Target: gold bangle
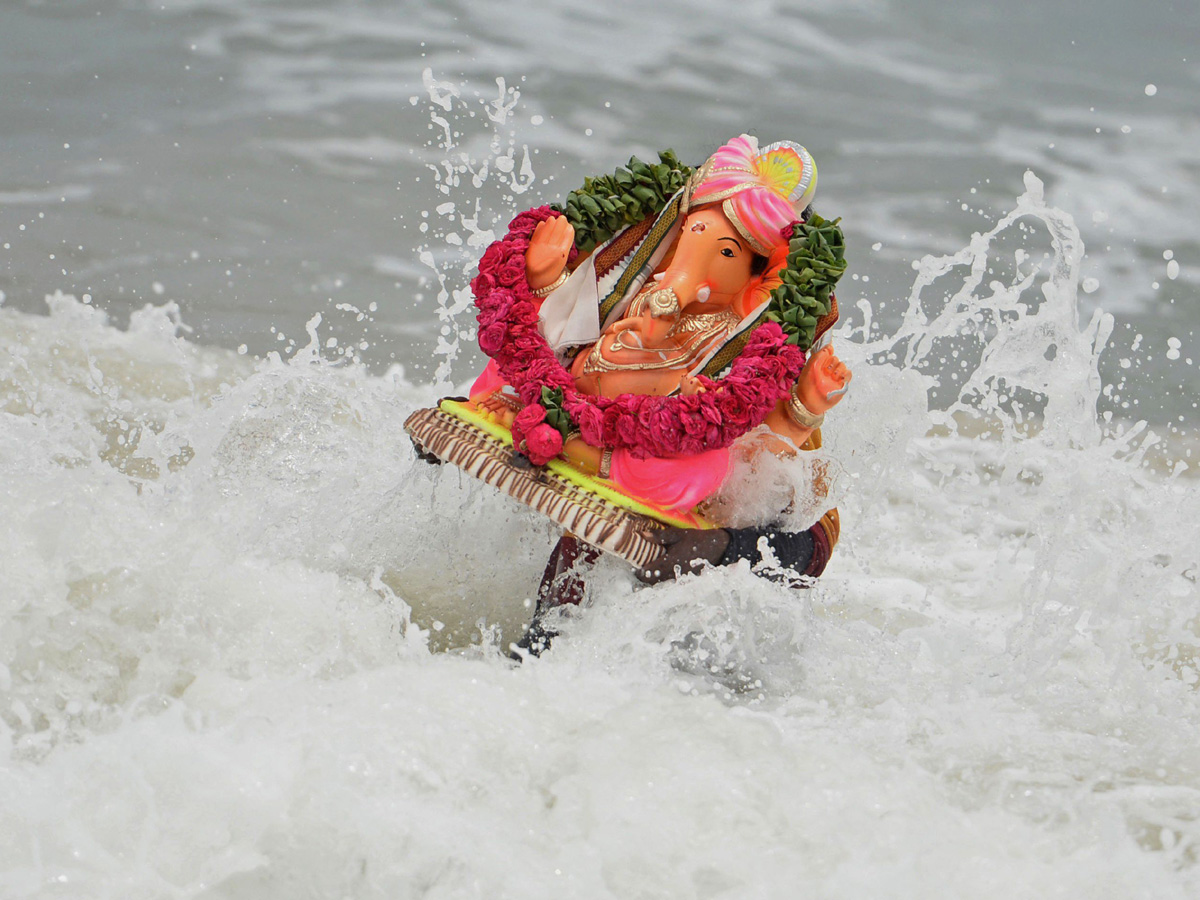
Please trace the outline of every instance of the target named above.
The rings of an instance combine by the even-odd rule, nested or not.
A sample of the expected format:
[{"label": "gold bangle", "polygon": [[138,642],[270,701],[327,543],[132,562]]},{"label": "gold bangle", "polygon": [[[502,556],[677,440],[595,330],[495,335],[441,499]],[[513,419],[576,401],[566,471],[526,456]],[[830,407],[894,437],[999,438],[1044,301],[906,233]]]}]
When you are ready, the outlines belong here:
[{"label": "gold bangle", "polygon": [[803,428],[812,429],[819,428],[823,422],[824,413],[818,415],[814,414],[802,403],[797,394],[794,387],[787,395],[787,412],[792,421]]},{"label": "gold bangle", "polygon": [[550,284],[538,289],[531,289],[532,295],[536,298],[543,298],[547,296],[566,282],[569,276],[568,270],[564,267],[558,277]]},{"label": "gold bangle", "polygon": [[605,448],[602,452],[600,465],[598,473],[600,478],[606,479],[610,476],[613,451],[609,448]]}]

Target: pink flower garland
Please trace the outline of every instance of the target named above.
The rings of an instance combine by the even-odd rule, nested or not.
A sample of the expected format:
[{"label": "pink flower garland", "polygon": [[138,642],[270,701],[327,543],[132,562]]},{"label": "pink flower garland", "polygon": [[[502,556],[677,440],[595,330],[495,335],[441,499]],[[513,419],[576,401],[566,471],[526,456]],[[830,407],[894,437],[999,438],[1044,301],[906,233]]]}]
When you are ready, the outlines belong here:
[{"label": "pink flower garland", "polygon": [[521,213],[511,222],[507,236],[491,245],[480,260],[478,276],[471,283],[478,311],[479,344],[526,405],[512,425],[513,439],[535,465],[543,465],[563,450],[560,431],[545,422],[546,410],[541,403],[543,387],[562,390],[564,408],[588,445],[613,449],[626,448],[637,458],[690,455],[727,446],[760,423],[793,386],[804,364],[805,355],[798,347],[786,343],[782,329],[771,321],[758,326],[726,375],[718,381],[701,377],[706,393],[671,397],[628,394],[610,398],[582,394],[538,329],[538,310],[526,278],[525,256],[533,232],[539,222],[560,215],[546,205]]}]

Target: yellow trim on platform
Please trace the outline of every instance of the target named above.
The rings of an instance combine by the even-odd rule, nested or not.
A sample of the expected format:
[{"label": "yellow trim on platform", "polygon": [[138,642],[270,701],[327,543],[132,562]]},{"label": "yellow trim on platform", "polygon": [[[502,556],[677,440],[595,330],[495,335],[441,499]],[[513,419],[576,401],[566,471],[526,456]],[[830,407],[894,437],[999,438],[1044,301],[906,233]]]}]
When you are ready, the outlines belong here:
[{"label": "yellow trim on platform", "polygon": [[[719,527],[696,513],[681,514],[660,508],[623,492],[610,481],[585,474],[563,460],[556,458],[547,463],[546,467],[556,474],[580,488],[601,497],[619,507],[674,527],[709,530]],[[506,447],[513,444],[511,432],[506,428],[488,419],[459,401],[445,399],[439,402],[439,408],[502,442]]]},{"label": "yellow trim on platform", "polygon": [[450,399],[442,399],[438,404],[439,408],[472,425],[499,440],[507,446],[512,446],[513,442],[510,430],[488,419],[471,409],[464,403]]}]

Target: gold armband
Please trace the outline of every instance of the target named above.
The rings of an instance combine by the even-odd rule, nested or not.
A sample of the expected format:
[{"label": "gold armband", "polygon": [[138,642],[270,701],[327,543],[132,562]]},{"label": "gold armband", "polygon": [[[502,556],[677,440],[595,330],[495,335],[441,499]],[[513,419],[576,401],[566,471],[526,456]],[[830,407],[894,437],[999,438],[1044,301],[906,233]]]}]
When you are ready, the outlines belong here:
[{"label": "gold armband", "polygon": [[533,296],[540,299],[547,296],[566,282],[569,276],[568,270],[564,267],[560,274],[552,283],[541,288],[530,290]]},{"label": "gold armband", "polygon": [[792,421],[803,428],[812,429],[820,428],[824,419],[824,414],[815,415],[803,404],[797,395],[796,389],[794,388],[787,394],[787,412]]}]

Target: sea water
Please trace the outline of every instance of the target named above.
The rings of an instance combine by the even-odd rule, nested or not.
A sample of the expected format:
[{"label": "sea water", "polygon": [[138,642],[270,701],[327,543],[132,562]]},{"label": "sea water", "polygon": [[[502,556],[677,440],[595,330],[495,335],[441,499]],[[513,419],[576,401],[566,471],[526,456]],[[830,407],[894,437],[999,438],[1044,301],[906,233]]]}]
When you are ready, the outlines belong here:
[{"label": "sea water", "polygon": [[[1077,318],[1078,234],[1032,176],[1011,213],[954,258],[923,259],[903,331],[849,335],[837,346],[858,372],[828,442],[841,481],[844,536],[825,578],[803,593],[759,580],[743,564],[647,590],[613,560],[594,574],[590,608],[559,623],[564,633],[547,657],[514,667],[501,652],[519,629],[553,534],[544,522],[458,472],[421,463],[400,435],[405,414],[435,395],[395,370],[382,377],[323,357],[320,323],[296,355],[255,360],[189,342],[175,307],[146,307],[119,331],[93,305],[59,294],[44,317],[1,309],[4,497],[0,710],[0,867],[4,897],[587,896],[1189,896],[1196,886],[1198,767],[1197,487],[1188,462],[1156,455],[1150,429],[1099,420],[1096,362],[1111,320]],[[971,368],[951,405],[930,408],[937,375],[922,370],[939,339],[958,343]],[[1023,244],[1051,251],[1044,264],[1015,263],[1008,281],[982,282],[996,241],[1024,225]]]},{"label": "sea water", "polygon": [[[1021,170],[961,244],[903,251],[906,283],[886,298],[848,275],[835,347],[856,372],[851,392],[830,417],[822,471],[841,512],[844,533],[824,578],[802,593],[757,578],[744,564],[646,589],[616,560],[599,563],[586,609],[562,615],[553,651],[517,667],[503,653],[530,615],[530,597],[557,534],[543,520],[456,471],[417,460],[400,429],[406,414],[454,388],[478,364],[463,270],[504,223],[503,209],[541,201],[540,164],[513,124],[530,89],[460,80],[422,65],[403,102],[433,129],[420,145],[431,193],[404,269],[426,282],[428,364],[370,357],[387,325],[363,296],[309,309],[256,350],[249,320],[231,319],[229,341],[202,335],[171,287],[131,302],[42,274],[45,299],[0,305],[0,897],[281,897],[1193,897],[1200,886],[1200,609],[1195,428],[1186,389],[1141,416],[1136,382],[1192,384],[1194,341],[1183,328],[1160,346],[1120,336],[1130,316],[1102,310],[1088,290],[1105,260],[1036,172]],[[165,6],[245,52],[354,30],[355,21],[304,8],[199,0]],[[173,280],[153,259],[144,277]],[[213,224],[218,242],[239,226]]]}]

